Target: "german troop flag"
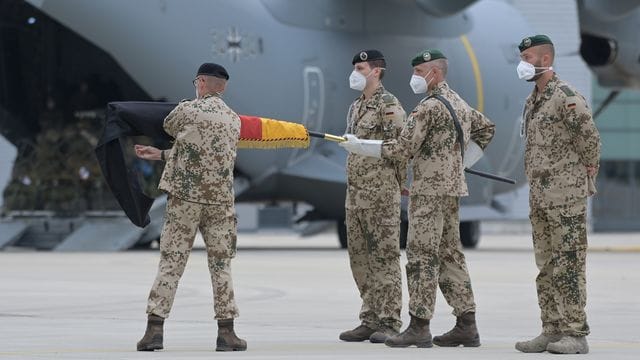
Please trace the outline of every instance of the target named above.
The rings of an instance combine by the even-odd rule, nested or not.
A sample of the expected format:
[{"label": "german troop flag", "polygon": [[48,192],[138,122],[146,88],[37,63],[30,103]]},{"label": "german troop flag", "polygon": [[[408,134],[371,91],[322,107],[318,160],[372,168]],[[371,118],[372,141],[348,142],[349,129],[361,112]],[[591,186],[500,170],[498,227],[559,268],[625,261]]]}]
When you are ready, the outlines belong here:
[{"label": "german troop flag", "polygon": [[252,148],[269,149],[285,147],[300,148],[307,148],[310,142],[309,138],[309,134],[306,128],[300,124],[253,116],[239,115],[241,121],[240,136],[238,144],[238,148]]},{"label": "german troop flag", "polygon": [[[151,102],[113,102],[108,104],[104,131],[95,150],[97,158],[106,181],[115,197],[132,223],[140,227],[146,226],[150,221],[148,213],[154,199],[149,197],[143,193],[137,178],[136,172],[128,166],[125,156],[126,137],[135,136],[147,136],[159,142],[168,142],[173,139],[164,131],[163,126],[164,119],[177,104],[173,103]],[[332,136],[308,131],[304,126],[300,124],[253,116],[247,116],[241,115],[241,130],[238,147],[245,148],[273,149],[286,147],[295,148],[308,148],[310,141],[309,136],[321,137],[335,141],[342,141],[342,137]]]}]

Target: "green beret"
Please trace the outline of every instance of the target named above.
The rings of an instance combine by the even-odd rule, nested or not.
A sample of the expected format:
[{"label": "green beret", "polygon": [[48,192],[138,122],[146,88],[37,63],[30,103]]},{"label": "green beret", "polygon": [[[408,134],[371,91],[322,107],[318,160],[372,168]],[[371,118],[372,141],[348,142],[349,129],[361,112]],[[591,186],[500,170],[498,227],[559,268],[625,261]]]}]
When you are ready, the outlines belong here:
[{"label": "green beret", "polygon": [[411,64],[413,66],[439,59],[446,59],[445,55],[441,51],[437,49],[428,49],[419,53],[412,59]]},{"label": "green beret", "polygon": [[369,49],[371,50],[362,50],[355,54],[352,60],[352,65],[355,65],[356,63],[368,61],[380,60],[384,60],[384,58],[383,54],[379,51],[374,49]]},{"label": "green beret", "polygon": [[552,41],[551,40],[548,36],[544,35],[537,35],[533,36],[525,37],[521,42],[518,47],[521,53],[522,52],[529,48],[540,45],[547,44],[553,45]]}]

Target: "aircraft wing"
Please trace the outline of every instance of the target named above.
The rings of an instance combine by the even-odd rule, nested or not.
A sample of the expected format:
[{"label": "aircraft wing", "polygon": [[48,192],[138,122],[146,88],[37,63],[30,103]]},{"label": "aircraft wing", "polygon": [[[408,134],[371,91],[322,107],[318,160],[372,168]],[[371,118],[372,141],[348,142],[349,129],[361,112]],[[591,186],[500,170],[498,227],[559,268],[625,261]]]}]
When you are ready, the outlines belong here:
[{"label": "aircraft wing", "polygon": [[638,56],[640,45],[638,41],[638,29],[640,25],[640,0],[625,0],[615,1],[593,0],[577,0],[581,39],[580,53],[582,57],[596,75],[600,85],[614,90],[629,89],[640,89],[640,62]]},{"label": "aircraft wing", "polygon": [[252,184],[243,191],[236,192],[236,200],[241,201],[268,201],[274,199],[303,201],[313,206],[314,212],[322,217],[331,218],[344,214],[344,204],[346,177],[344,166],[346,153],[334,145],[327,143],[321,143],[319,147],[300,156],[283,168],[274,167],[272,171],[268,171],[258,178],[250,180]]}]

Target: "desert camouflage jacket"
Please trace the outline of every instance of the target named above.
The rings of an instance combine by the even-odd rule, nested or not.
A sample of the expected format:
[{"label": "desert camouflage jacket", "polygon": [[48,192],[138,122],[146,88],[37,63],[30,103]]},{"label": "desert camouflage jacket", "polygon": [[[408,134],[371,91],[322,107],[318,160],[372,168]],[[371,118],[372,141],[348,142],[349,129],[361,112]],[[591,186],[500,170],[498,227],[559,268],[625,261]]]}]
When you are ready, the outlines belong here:
[{"label": "desert camouflage jacket", "polygon": [[543,91],[538,92],[536,86],[526,101],[523,116],[523,123],[525,139],[525,169],[530,187],[530,206],[535,207],[548,207],[567,204],[586,197],[595,191],[593,180],[588,178],[586,166],[599,167],[600,149],[600,137],[585,99],[571,86],[561,80],[554,74],[553,78],[547,83]]},{"label": "desert camouflage jacket", "polygon": [[465,147],[471,139],[484,149],[493,137],[495,129],[493,123],[482,114],[470,106],[454,91],[443,81],[430,91],[427,95],[414,109],[409,116],[406,124],[397,141],[387,141],[383,144],[382,151],[383,158],[406,159],[412,159],[413,181],[410,190],[411,196],[420,195],[438,195],[461,196],[469,195],[465,179],[461,152],[453,119],[449,111],[441,101],[430,96],[436,94],[440,95],[450,102],[457,116],[463,131]]},{"label": "desert camouflage jacket", "polygon": [[180,102],[164,120],[164,128],[167,133],[175,138],[174,144],[166,157],[166,164],[159,184],[159,188],[181,199],[206,204],[233,204],[234,199],[233,184],[233,172],[240,129],[240,120],[237,114],[225,104],[219,96],[205,96],[204,98]]},{"label": "desert camouflage jacket", "polygon": [[[346,208],[371,208],[381,206],[395,206],[400,204],[400,192],[406,181],[406,161],[402,160],[381,159],[353,154],[349,154],[347,161],[347,185]],[[406,114],[399,101],[395,96],[387,92],[381,84],[371,98],[365,100],[363,94],[350,105],[347,121],[347,133],[355,134],[358,138],[384,140],[397,138],[405,122]]]}]

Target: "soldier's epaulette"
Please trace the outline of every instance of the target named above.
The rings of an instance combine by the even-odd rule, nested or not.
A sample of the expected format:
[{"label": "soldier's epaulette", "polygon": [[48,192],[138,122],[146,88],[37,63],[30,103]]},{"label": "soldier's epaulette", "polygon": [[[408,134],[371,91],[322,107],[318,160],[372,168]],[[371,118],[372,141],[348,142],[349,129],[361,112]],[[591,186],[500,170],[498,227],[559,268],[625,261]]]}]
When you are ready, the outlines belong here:
[{"label": "soldier's epaulette", "polygon": [[564,85],[560,86],[560,88],[567,96],[576,96],[575,92],[568,86],[567,85]]},{"label": "soldier's epaulette", "polygon": [[384,103],[388,105],[388,104],[392,104],[395,102],[395,98],[393,95],[386,93],[382,95],[382,99]]},{"label": "soldier's epaulette", "polygon": [[191,99],[183,99],[178,102],[180,103],[188,101],[191,101]]}]

